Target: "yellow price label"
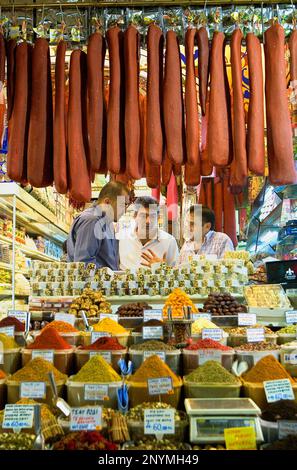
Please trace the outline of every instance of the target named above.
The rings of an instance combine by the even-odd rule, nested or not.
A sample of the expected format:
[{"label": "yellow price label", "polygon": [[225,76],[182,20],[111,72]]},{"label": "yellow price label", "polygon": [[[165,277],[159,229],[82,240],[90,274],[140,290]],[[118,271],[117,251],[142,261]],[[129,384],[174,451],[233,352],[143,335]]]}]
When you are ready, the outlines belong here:
[{"label": "yellow price label", "polygon": [[243,427],[224,429],[224,434],[226,446],[227,450],[257,450],[256,439],[256,435],[254,427],[250,427]]}]

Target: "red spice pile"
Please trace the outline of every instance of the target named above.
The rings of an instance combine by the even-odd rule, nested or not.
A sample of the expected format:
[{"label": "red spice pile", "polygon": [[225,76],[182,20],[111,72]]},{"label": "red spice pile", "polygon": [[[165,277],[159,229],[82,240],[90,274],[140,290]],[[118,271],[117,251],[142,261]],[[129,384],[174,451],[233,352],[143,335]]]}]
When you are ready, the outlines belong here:
[{"label": "red spice pile", "polygon": [[102,338],[98,338],[95,342],[90,345],[82,347],[83,350],[121,350],[125,349],[119,342],[117,338],[115,337],[100,337]]},{"label": "red spice pile", "polygon": [[216,341],[209,338],[205,339],[202,339],[191,343],[184,349],[189,350],[212,349],[216,349],[221,350],[223,351],[232,350],[232,348],[228,346],[223,345],[220,343]]},{"label": "red spice pile", "polygon": [[0,328],[5,327],[15,326],[15,332],[24,332],[25,330],[25,324],[16,318],[12,316],[10,316],[3,318],[0,322]]},{"label": "red spice pile", "polygon": [[4,371],[0,369],[0,378],[1,380],[5,378],[6,376],[5,372]]},{"label": "red spice pile", "polygon": [[42,331],[40,335],[36,337],[35,341],[31,344],[26,347],[29,349],[49,349],[58,350],[71,349],[72,347],[68,342],[64,340],[59,333],[55,329],[50,327]]}]

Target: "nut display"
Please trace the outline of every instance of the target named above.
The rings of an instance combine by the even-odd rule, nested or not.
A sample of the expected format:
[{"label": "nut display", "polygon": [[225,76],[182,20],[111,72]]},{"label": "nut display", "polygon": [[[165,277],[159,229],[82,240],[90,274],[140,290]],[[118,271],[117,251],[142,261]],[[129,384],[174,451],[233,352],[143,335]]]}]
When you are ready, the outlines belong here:
[{"label": "nut display", "polygon": [[228,315],[236,315],[239,313],[243,313],[247,312],[247,307],[239,303],[233,298],[231,294],[225,293],[214,293],[209,295],[208,299],[205,301],[203,309],[201,309],[201,312],[208,312],[215,316]]},{"label": "nut display", "polygon": [[257,324],[251,327],[239,327],[228,329],[228,331],[229,335],[234,336],[241,335],[246,336],[247,332],[247,329],[259,328],[263,328],[264,330],[264,334],[266,335],[277,336],[271,329],[267,327],[262,325]]},{"label": "nut display", "polygon": [[111,305],[106,299],[101,292],[95,292],[90,289],[84,289],[82,295],[73,301],[69,310],[69,313],[77,316],[81,315],[81,312],[84,311],[87,317],[97,317],[101,313],[111,313]]},{"label": "nut display", "polygon": [[[147,409],[171,409],[172,407],[168,404],[161,402],[145,402],[141,404],[134,407],[129,410],[126,416],[128,421],[143,421],[144,419],[144,410]],[[175,422],[177,422],[183,420],[187,420],[187,417],[185,413],[181,411],[175,410]]]},{"label": "nut display", "polygon": [[33,446],[36,436],[32,434],[24,433],[0,433],[0,450],[31,450]]},{"label": "nut display", "polygon": [[280,346],[272,343],[270,342],[263,341],[261,342],[252,342],[243,344],[237,347],[236,346],[236,350],[243,351],[256,351],[273,350],[280,349]]},{"label": "nut display", "polygon": [[151,310],[152,308],[150,305],[145,302],[140,302],[136,303],[133,303],[125,304],[119,307],[117,311],[117,314],[121,317],[143,317],[143,311],[146,310]]}]

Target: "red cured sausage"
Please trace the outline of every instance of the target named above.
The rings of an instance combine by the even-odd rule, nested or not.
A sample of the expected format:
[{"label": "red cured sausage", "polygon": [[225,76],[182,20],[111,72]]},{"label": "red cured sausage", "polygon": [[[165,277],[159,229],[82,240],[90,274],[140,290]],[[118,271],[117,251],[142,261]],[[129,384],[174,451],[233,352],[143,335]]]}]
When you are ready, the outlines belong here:
[{"label": "red cured sausage", "polygon": [[264,103],[263,80],[262,57],[261,44],[258,38],[252,33],[248,33],[246,38],[248,61],[250,92],[248,115],[247,140],[248,169],[257,175],[264,175],[265,167],[264,125]]},{"label": "red cured sausage", "polygon": [[124,117],[125,99],[125,70],[123,42],[123,32],[116,26],[107,31],[106,36],[109,52],[110,75],[109,98],[107,117],[107,164],[108,170],[115,174],[124,173],[126,164],[125,155]]},{"label": "red cured sausage", "polygon": [[273,24],[265,33],[265,71],[266,81],[265,85],[266,103],[267,129],[267,147],[268,153],[269,175],[270,183],[278,185],[293,184],[297,182],[297,177],[293,157],[293,144],[291,124],[286,89],[286,77],[285,54],[284,43],[285,45],[285,37],[283,28],[278,24]]},{"label": "red cured sausage", "polygon": [[145,175],[148,187],[153,188],[160,188],[160,176],[161,178],[160,172],[161,166],[153,164],[149,161],[147,153],[148,146],[147,145],[147,98],[143,96],[140,96],[141,118],[141,150],[143,154],[143,159],[145,163]]},{"label": "red cured sausage", "polygon": [[105,122],[104,91],[104,64],[106,47],[105,46],[105,40],[100,33],[96,32],[89,37],[87,52],[87,72],[88,80],[87,84],[88,88],[88,125],[89,145],[91,167],[94,172],[99,172],[106,138],[104,126]]},{"label": "red cured sausage", "polygon": [[5,62],[6,58],[5,41],[4,37],[2,33],[0,33],[0,92],[1,90],[5,80]]},{"label": "red cured sausage", "polygon": [[204,185],[205,183],[206,197],[206,204],[208,208],[213,209],[213,201],[212,184],[212,178],[205,178]]},{"label": "red cured sausage", "polygon": [[124,33],[124,45],[126,70],[125,97],[125,133],[126,155],[126,165],[127,173],[134,179],[140,179],[143,174],[143,161],[140,146],[140,117],[139,94],[139,65],[140,41],[139,32],[134,26],[130,25]]},{"label": "red cured sausage", "polygon": [[30,184],[36,187],[45,187],[51,185],[53,181],[53,117],[52,94],[49,45],[45,38],[38,38],[33,49],[32,58],[32,91],[28,142],[27,171],[27,177]]},{"label": "red cured sausage", "polygon": [[195,169],[196,176],[199,171],[200,164],[199,157],[199,122],[198,109],[197,94],[194,61],[194,46],[196,31],[195,29],[188,29],[185,36],[186,69],[185,94],[186,129],[186,138],[187,160],[188,164],[198,166]]},{"label": "red cured sausage", "polygon": [[222,182],[220,181],[215,181],[214,184],[214,203],[215,223],[215,230],[219,232],[222,232],[223,222],[223,193]]},{"label": "red cured sausage", "polygon": [[225,62],[225,35],[221,32],[215,32],[212,41],[210,71],[210,86],[209,109],[208,136],[208,146],[209,158],[213,165],[221,167],[226,166],[231,163],[232,155],[232,127],[230,111],[230,93],[226,71]]},{"label": "red cured sausage", "polygon": [[205,116],[202,116],[201,127],[201,138],[200,151],[201,171],[201,175],[204,176],[209,176],[212,174],[213,170],[213,166],[209,159],[208,146],[208,131],[209,109],[209,103],[207,100],[206,107],[206,112]]},{"label": "red cured sausage", "polygon": [[234,192],[241,192],[247,181],[247,165],[246,142],[245,114],[244,107],[242,84],[241,46],[242,37],[242,33],[240,29],[236,29],[233,33],[231,39],[231,66],[232,78],[233,100],[233,148],[234,156],[231,168],[230,183]]},{"label": "red cured sausage", "polygon": [[164,37],[160,28],[153,24],[148,27],[147,42],[147,158],[152,164],[161,165],[162,163],[164,147],[163,136],[163,125],[164,127],[163,116],[162,87],[163,85],[163,57]]},{"label": "red cured sausage", "polygon": [[67,124],[68,130],[69,177],[69,188],[71,197],[79,202],[86,202],[90,200],[91,196],[91,183],[84,138],[83,139],[84,127],[84,104],[82,100],[83,95],[82,91],[85,90],[86,82],[86,54],[80,50],[74,50],[71,55],[69,77],[69,98]]},{"label": "red cured sausage", "polygon": [[57,190],[60,194],[65,194],[68,188],[67,173],[66,127],[67,121],[66,122],[65,89],[65,83],[66,79],[65,74],[65,55],[67,47],[67,43],[64,41],[60,41],[57,48],[55,71],[55,99],[54,122],[54,183]]},{"label": "red cured sausage", "polygon": [[198,65],[199,87],[199,94],[201,110],[204,116],[206,112],[206,106],[208,90],[209,70],[209,42],[208,35],[207,31],[205,27],[200,27],[196,34],[198,45]]},{"label": "red cured sausage", "polygon": [[6,50],[7,56],[7,119],[9,122],[12,112],[13,105],[14,99],[15,75],[15,56],[17,43],[15,39],[10,39],[7,43],[7,52]]},{"label": "red cured sausage", "polygon": [[297,80],[297,30],[295,29],[294,29],[290,36],[289,42],[290,56],[290,80],[292,81]]},{"label": "red cured sausage", "polygon": [[162,166],[162,184],[166,186],[169,184],[173,170],[173,166],[172,162],[169,158],[167,153],[165,150],[165,157]]},{"label": "red cured sausage", "polygon": [[233,243],[234,247],[236,247],[238,243],[237,239],[236,228],[236,218],[235,207],[234,196],[230,192],[228,188],[228,179],[224,177],[223,184],[223,198],[224,220],[224,231],[231,239]]},{"label": "red cured sausage", "polygon": [[15,56],[15,74],[16,78],[14,91],[15,97],[15,103],[12,110],[11,118],[9,124],[9,137],[7,163],[7,172],[9,177],[13,180],[20,183],[25,183],[27,179],[27,152],[28,134],[30,111],[30,98],[31,76],[31,60],[32,46],[25,42],[23,42],[16,47]]},{"label": "red cured sausage", "polygon": [[195,165],[191,165],[188,163],[185,164],[184,178],[185,184],[189,186],[196,186],[200,184],[200,171],[197,171],[197,166]]},{"label": "red cured sausage", "polygon": [[206,194],[205,185],[203,180],[201,180],[199,191],[198,203],[204,206],[206,205]]},{"label": "red cured sausage", "polygon": [[181,66],[179,44],[177,36],[174,31],[168,31],[166,37],[166,47],[165,68],[165,72],[163,90],[164,116],[164,120],[166,140],[166,146],[168,157],[173,163],[182,164],[184,157],[184,141],[183,143],[184,133],[183,100],[182,95]]}]

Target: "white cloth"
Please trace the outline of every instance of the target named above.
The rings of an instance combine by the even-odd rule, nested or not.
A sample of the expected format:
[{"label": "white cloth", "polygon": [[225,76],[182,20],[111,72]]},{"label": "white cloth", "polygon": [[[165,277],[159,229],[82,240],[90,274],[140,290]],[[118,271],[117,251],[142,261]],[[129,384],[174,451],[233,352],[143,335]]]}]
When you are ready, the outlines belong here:
[{"label": "white cloth", "polygon": [[177,262],[179,254],[178,246],[175,238],[168,233],[162,230],[158,230],[158,237],[148,242],[144,246],[138,238],[135,231],[131,231],[123,236],[120,232],[119,237],[120,269],[124,270],[127,269],[137,269],[141,267],[141,263],[146,261],[141,256],[141,254],[148,251],[148,249],[152,250],[156,255],[158,257],[162,259],[166,252],[166,263],[170,266],[174,266]]}]

